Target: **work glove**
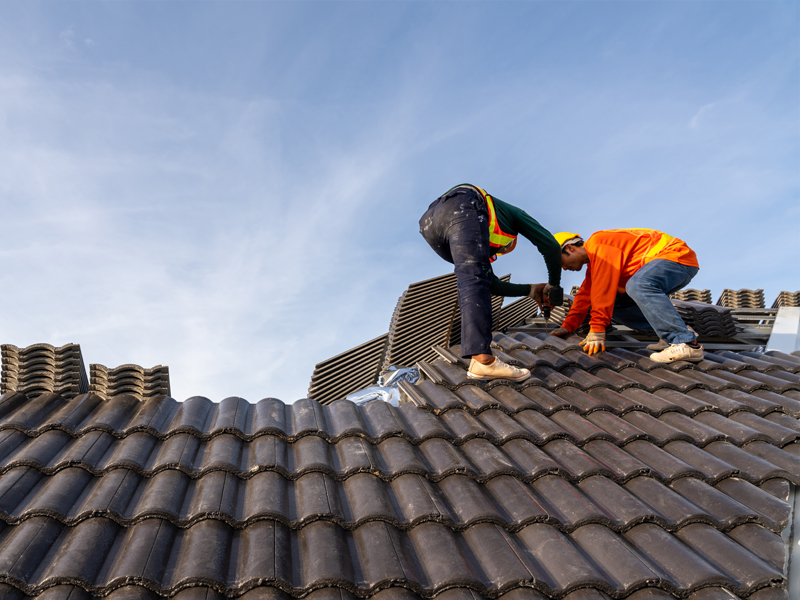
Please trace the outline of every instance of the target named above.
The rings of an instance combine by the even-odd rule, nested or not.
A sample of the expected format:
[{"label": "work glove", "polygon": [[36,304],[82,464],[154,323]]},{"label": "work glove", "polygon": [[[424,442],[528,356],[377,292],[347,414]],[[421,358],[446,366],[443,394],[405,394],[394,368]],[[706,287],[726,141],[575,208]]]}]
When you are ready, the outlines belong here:
[{"label": "work glove", "polygon": [[566,336],[571,334],[572,332],[563,327],[559,327],[549,334],[559,337],[566,337]]},{"label": "work glove", "polygon": [[541,283],[537,284],[531,284],[531,290],[528,296],[534,299],[538,306],[540,311],[542,310],[544,305],[545,299],[549,298],[549,293],[550,285],[546,283]]},{"label": "work glove", "polygon": [[585,352],[590,356],[594,354],[605,350],[605,332],[590,332],[584,340],[580,342],[580,346],[582,346]]}]

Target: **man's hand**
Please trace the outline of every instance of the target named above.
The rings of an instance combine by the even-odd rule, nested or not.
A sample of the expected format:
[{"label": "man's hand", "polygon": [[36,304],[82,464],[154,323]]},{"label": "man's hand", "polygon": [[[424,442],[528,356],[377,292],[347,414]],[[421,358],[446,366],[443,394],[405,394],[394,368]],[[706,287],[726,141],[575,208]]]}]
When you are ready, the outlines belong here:
[{"label": "man's hand", "polygon": [[565,337],[570,334],[573,333],[563,327],[559,327],[549,334],[559,337]]},{"label": "man's hand", "polygon": [[531,291],[528,297],[532,297],[538,305],[540,311],[542,310],[545,302],[549,300],[549,291],[551,286],[547,283],[541,283],[537,284],[531,284]]},{"label": "man's hand", "polygon": [[580,342],[580,346],[582,346],[585,352],[590,356],[594,354],[605,350],[605,332],[590,332],[584,340]]}]

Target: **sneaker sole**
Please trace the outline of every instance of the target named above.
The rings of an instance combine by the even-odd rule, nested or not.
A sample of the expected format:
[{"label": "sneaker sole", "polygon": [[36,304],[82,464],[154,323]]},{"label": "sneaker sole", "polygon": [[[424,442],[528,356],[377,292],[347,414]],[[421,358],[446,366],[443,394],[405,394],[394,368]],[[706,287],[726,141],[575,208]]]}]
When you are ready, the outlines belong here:
[{"label": "sneaker sole", "polygon": [[486,376],[478,375],[468,372],[467,376],[470,379],[487,381],[488,380],[506,380],[516,382],[521,382],[526,380],[530,378],[531,374],[524,375],[518,378],[507,377],[491,376]]},{"label": "sneaker sole", "polygon": [[674,362],[682,361],[693,362],[700,362],[704,360],[704,356],[702,357],[680,358],[673,359],[666,361],[661,361],[655,360],[651,358],[652,361],[661,364],[670,364]]}]

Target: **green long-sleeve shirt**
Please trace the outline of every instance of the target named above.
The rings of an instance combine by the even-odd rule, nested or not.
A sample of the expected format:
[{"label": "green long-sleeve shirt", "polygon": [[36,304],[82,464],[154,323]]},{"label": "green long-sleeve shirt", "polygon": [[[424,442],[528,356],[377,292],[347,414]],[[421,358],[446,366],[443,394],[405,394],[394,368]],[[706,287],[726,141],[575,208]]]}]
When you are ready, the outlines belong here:
[{"label": "green long-sleeve shirt", "polygon": [[[537,248],[544,258],[548,273],[548,284],[555,286],[560,285],[561,269],[561,251],[560,246],[551,233],[524,211],[492,196],[498,222],[501,230],[512,235],[521,235],[529,240]],[[492,295],[516,297],[529,295],[530,290],[530,284],[517,284],[501,281],[494,273],[491,288]]]}]

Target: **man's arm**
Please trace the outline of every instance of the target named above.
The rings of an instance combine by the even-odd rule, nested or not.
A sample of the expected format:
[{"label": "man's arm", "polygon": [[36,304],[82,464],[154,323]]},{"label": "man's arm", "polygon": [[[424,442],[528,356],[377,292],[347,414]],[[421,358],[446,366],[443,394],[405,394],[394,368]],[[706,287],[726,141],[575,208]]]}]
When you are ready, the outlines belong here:
[{"label": "man's arm", "polygon": [[490,289],[492,295],[508,297],[515,297],[528,296],[531,291],[531,286],[528,284],[516,284],[500,280],[497,276],[493,274]]},{"label": "man's arm", "polygon": [[548,273],[548,283],[553,286],[559,286],[561,281],[561,250],[560,246],[551,233],[523,210],[502,201],[494,198],[495,209],[497,213],[501,228],[510,233],[517,233],[525,237],[537,248],[544,258]]},{"label": "man's arm", "polygon": [[591,305],[590,301],[592,286],[591,265],[589,265],[583,282],[579,291],[574,298],[573,303],[568,313],[561,326],[563,328],[570,332],[574,332],[582,323]]},{"label": "man's arm", "polygon": [[610,324],[616,299],[623,259],[622,251],[614,246],[598,245],[590,257],[590,266],[592,271],[593,286],[590,294],[592,314],[589,328],[593,332],[605,332],[606,327]]}]

